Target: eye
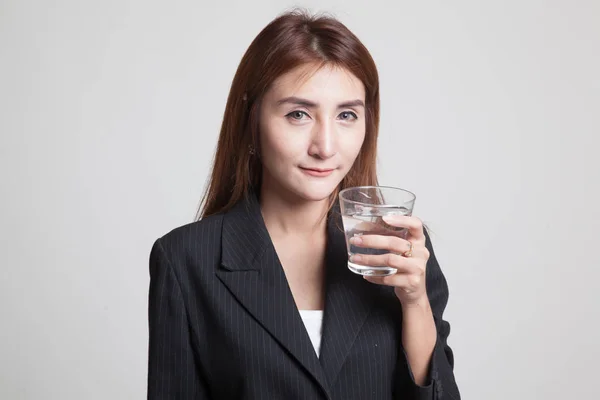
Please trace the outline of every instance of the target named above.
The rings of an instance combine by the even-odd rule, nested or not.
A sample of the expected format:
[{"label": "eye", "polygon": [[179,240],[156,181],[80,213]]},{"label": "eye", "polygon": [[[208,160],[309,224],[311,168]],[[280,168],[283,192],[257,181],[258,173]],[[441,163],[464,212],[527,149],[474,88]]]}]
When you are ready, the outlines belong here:
[{"label": "eye", "polygon": [[358,118],[356,114],[356,113],[349,111],[345,111],[341,113],[340,113],[339,117],[341,120],[348,121],[356,120]]},{"label": "eye", "polygon": [[294,120],[302,120],[304,116],[308,117],[308,115],[306,112],[298,110],[294,111],[293,111],[285,116]]}]

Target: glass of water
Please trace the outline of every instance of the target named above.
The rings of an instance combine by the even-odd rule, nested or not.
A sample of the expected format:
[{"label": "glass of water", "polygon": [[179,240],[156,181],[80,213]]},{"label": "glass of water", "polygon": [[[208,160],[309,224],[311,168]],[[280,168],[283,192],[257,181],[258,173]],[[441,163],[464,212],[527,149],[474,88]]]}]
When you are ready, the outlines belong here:
[{"label": "glass of water", "polygon": [[[342,190],[339,195],[339,199],[348,254],[348,258],[355,254],[363,254],[376,255],[388,253],[387,250],[365,248],[352,245],[348,240],[354,236],[373,234],[377,235],[396,236],[406,239],[408,233],[406,229],[392,226],[386,223],[381,217],[392,215],[400,215],[411,216],[416,196],[409,191],[393,187],[377,186],[364,186],[360,187],[353,187]],[[348,268],[353,272],[361,275],[378,276],[383,276],[395,274],[397,269],[386,266],[369,266],[357,264],[348,260]]]}]

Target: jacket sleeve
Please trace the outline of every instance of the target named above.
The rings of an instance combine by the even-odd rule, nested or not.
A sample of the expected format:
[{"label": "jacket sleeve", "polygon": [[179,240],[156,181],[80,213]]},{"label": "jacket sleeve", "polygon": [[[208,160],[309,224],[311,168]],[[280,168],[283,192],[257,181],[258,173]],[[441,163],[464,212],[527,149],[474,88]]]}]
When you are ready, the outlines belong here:
[{"label": "jacket sleeve", "polygon": [[194,347],[192,346],[187,314],[180,286],[171,264],[159,239],[154,244],[150,256],[150,277],[148,318],[149,322],[149,340],[147,396],[148,400],[181,399],[209,399],[206,383],[196,367]]},{"label": "jacket sleeve", "polygon": [[460,395],[453,372],[454,362],[453,352],[446,342],[450,332],[450,324],[442,318],[443,313],[448,301],[449,294],[447,283],[435,256],[429,235],[425,230],[426,246],[430,253],[430,257],[426,269],[426,283],[428,295],[437,330],[437,339],[430,363],[427,384],[423,386],[416,385],[406,354],[402,348],[401,361],[401,369],[404,373],[399,379],[402,394],[407,398],[413,400],[460,400]]}]

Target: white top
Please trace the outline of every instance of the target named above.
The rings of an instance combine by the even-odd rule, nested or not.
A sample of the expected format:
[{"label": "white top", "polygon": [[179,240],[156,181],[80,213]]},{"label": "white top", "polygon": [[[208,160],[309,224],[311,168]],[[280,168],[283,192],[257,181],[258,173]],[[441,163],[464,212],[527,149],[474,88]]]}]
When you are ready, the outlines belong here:
[{"label": "white top", "polygon": [[323,310],[299,310],[301,316],[314,348],[318,356],[320,353],[320,347],[322,334]]}]

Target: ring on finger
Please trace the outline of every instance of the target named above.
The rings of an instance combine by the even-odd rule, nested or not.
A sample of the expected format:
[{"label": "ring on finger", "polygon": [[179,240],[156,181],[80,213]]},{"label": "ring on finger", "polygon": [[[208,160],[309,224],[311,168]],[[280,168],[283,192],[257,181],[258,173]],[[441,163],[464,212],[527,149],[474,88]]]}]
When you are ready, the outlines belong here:
[{"label": "ring on finger", "polygon": [[411,257],[412,257],[414,246],[412,242],[409,242],[410,247],[409,248],[407,251],[402,254],[403,256],[408,258]]}]

